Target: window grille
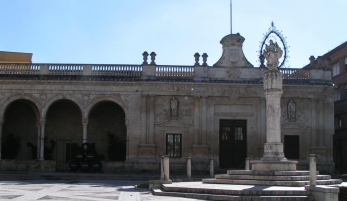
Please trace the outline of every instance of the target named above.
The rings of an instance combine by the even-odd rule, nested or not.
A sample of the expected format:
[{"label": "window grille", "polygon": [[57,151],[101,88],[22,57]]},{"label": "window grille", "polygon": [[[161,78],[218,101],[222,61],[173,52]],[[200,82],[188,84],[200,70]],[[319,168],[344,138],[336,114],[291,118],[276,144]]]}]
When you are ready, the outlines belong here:
[{"label": "window grille", "polygon": [[181,144],[182,139],[182,135],[180,134],[167,134],[166,137],[166,155],[173,158],[180,158],[183,156],[181,155],[182,149],[182,142]]}]

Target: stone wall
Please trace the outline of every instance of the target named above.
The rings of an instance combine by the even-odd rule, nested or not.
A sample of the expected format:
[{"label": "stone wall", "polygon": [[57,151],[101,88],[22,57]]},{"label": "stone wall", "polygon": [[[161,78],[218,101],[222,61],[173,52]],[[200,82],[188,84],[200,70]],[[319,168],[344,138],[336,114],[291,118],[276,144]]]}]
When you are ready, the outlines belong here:
[{"label": "stone wall", "polygon": [[[79,139],[80,144],[83,140],[83,124],[87,124],[86,130],[87,138],[94,138],[97,132],[105,132],[107,124],[112,126],[110,122],[105,125],[97,125],[90,117],[92,108],[102,101],[112,102],[118,105],[124,113],[124,123],[126,127],[127,150],[126,157],[127,162],[147,164],[151,163],[155,164],[160,163],[160,157],[166,154],[166,133],[173,133],[182,134],[182,157],[169,160],[178,163],[184,163],[186,157],[191,156],[193,161],[207,162],[212,156],[219,165],[219,120],[224,119],[240,119],[247,120],[247,156],[252,159],[258,159],[262,157],[265,138],[265,101],[262,82],[252,81],[244,83],[186,82],[166,82],[144,81],[133,82],[129,81],[103,82],[63,81],[1,80],[0,99],[1,115],[4,129],[7,125],[5,117],[6,110],[15,100],[25,100],[31,103],[38,124],[45,124],[46,135],[49,136],[61,130],[60,136]],[[331,86],[321,85],[305,85],[298,83],[284,84],[281,102],[282,112],[281,123],[282,137],[287,134],[300,135],[300,154],[299,163],[306,164],[310,153],[317,154],[322,163],[332,167],[332,147],[331,143],[333,131],[333,90]],[[51,117],[47,113],[57,101],[68,100],[76,112],[73,123],[77,130],[71,130],[67,127],[53,128],[49,120],[70,122],[72,115]],[[294,118],[288,118],[288,103],[291,99],[296,103],[296,112]],[[173,115],[170,101],[174,98],[178,101],[177,114]],[[156,165],[147,165],[148,169],[156,169]],[[20,126],[20,121],[12,124]],[[145,168],[139,165],[132,168]],[[32,132],[34,136],[38,130]]]}]

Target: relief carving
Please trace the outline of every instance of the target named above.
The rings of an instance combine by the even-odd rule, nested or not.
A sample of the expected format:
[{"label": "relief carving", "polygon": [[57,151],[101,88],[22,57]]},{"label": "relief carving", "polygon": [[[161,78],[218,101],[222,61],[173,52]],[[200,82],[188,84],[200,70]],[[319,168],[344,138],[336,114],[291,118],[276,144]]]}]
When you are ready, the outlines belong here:
[{"label": "relief carving", "polygon": [[186,109],[183,109],[182,113],[182,117],[181,121],[189,125],[193,125],[193,123],[192,119],[190,115],[187,111]]},{"label": "relief carving", "polygon": [[289,100],[287,106],[287,112],[289,121],[295,121],[296,119],[296,104],[294,100]]},{"label": "relief carving", "polygon": [[239,69],[237,68],[228,68],[227,73],[227,77],[230,78],[234,79],[239,78],[240,74],[241,74]]}]

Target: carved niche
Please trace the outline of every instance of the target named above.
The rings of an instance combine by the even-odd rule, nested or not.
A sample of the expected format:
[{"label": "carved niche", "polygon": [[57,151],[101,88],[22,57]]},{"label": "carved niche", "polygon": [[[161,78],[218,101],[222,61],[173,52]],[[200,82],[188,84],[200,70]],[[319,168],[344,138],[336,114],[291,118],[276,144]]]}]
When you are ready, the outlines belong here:
[{"label": "carved niche", "polygon": [[[187,97],[184,97],[188,100],[182,99],[180,102],[179,98],[175,97],[163,97],[157,99],[156,107],[158,112],[157,111],[156,118],[156,124],[163,126],[167,125],[174,121],[176,122],[180,122],[187,126],[192,125],[193,125],[193,121],[191,117],[191,104]],[[185,106],[181,104],[181,103],[185,102],[186,100]]]}]

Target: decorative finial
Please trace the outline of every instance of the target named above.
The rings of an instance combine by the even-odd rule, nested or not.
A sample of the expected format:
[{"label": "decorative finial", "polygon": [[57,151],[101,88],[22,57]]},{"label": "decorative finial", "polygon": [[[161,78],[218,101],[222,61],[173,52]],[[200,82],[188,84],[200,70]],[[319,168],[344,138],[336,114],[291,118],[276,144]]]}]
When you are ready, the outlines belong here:
[{"label": "decorative finial", "polygon": [[274,22],[272,20],[271,25],[273,28],[274,26]]}]

